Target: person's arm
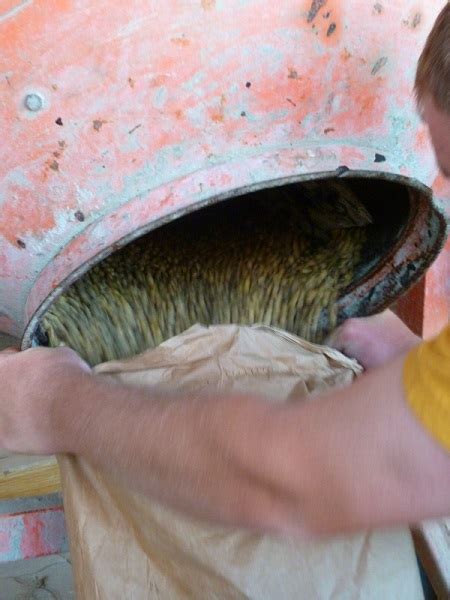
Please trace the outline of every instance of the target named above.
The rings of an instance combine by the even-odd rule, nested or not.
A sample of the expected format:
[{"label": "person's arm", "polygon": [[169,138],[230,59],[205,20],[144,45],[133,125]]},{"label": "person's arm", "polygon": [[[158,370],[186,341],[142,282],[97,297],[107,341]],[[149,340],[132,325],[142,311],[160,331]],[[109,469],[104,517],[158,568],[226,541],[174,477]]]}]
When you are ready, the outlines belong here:
[{"label": "person's arm", "polygon": [[278,406],[251,397],[183,398],[154,398],[151,392],[120,385],[91,374],[76,355],[67,350],[39,350],[0,356],[0,446],[15,451],[42,453],[72,453],[82,456],[136,490],[188,513],[225,524],[287,534],[335,534],[369,527],[404,523],[445,515],[450,507],[450,456],[419,424],[405,402],[402,383],[403,357],[363,376],[351,387],[330,393],[311,402]]},{"label": "person's arm", "polygon": [[356,359],[366,370],[378,367],[398,357],[420,343],[421,339],[417,336],[389,309],[383,312],[372,316],[348,319],[327,338],[326,344],[339,350],[346,355]]}]

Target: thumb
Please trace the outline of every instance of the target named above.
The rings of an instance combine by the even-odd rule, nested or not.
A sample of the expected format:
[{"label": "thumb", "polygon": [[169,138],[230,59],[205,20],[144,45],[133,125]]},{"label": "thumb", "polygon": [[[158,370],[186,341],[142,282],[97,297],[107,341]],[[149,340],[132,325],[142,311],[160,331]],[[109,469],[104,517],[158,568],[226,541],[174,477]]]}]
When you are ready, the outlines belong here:
[{"label": "thumb", "polygon": [[326,346],[342,351],[343,345],[341,338],[342,329],[342,325],[336,329],[329,334],[323,342]]}]

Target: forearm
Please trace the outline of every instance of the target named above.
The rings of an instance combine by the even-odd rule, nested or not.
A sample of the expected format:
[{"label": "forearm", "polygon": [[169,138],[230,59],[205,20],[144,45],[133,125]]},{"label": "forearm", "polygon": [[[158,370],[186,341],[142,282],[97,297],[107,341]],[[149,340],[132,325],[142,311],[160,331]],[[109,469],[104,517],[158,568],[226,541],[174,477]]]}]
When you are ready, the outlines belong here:
[{"label": "forearm", "polygon": [[[302,435],[302,448],[308,455],[302,458],[308,469],[307,489],[303,496],[303,518],[309,529],[317,533],[332,534],[368,528],[406,524],[448,515],[450,511],[450,455],[424,428],[410,410],[403,390],[403,369],[404,357],[400,357],[388,365],[364,375],[349,388],[334,391],[326,397],[299,407],[290,405],[279,417],[273,435],[279,442],[275,447],[278,455],[274,457],[274,464],[282,465],[282,458],[292,455],[299,446],[298,439]],[[277,474],[286,484],[290,481],[295,496],[296,469],[293,463],[285,460],[284,472],[278,468]]]},{"label": "forearm", "polygon": [[155,398],[150,391],[135,389],[108,382],[101,378],[86,376],[77,393],[79,400],[66,402],[59,428],[63,450],[80,455],[145,494],[194,515],[231,525],[276,532],[334,534],[370,527],[406,523],[445,514],[450,504],[450,457],[425,431],[412,415],[403,396],[401,373],[403,364],[400,360],[365,376],[349,388],[332,392],[325,397],[280,407],[252,398]]},{"label": "forearm", "polygon": [[245,397],[192,397],[188,398],[155,396],[152,392],[115,383],[101,376],[86,376],[79,384],[76,394],[77,398],[65,403],[59,418],[59,444],[62,451],[80,455],[132,488],[190,514],[226,524],[268,531],[280,531],[288,520],[285,512],[287,507],[291,510],[291,498],[284,498],[283,489],[276,489],[267,470],[270,466],[267,460],[260,460],[267,450],[265,442],[277,408],[261,400]]}]

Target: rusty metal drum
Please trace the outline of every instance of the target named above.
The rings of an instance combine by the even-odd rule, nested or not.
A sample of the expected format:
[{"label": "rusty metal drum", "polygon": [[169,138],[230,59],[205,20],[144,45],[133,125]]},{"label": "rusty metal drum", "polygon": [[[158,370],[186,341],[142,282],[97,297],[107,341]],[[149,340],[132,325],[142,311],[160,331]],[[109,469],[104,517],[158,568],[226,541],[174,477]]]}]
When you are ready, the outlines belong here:
[{"label": "rusty metal drum", "polygon": [[446,228],[441,208],[450,191],[438,173],[426,130],[418,118],[412,89],[417,58],[443,0],[370,0],[311,0],[268,2],[260,0],[129,0],[125,2],[74,0],[7,0],[0,4],[0,158],[0,330],[22,338],[26,348],[42,315],[55,297],[93,265],[117,248],[166,222],[202,207],[258,189],[299,181],[332,177],[357,178],[369,187],[377,180],[403,189],[408,201],[405,218],[384,258],[340,302],[341,317],[372,312],[407,289],[423,272],[441,248]]}]

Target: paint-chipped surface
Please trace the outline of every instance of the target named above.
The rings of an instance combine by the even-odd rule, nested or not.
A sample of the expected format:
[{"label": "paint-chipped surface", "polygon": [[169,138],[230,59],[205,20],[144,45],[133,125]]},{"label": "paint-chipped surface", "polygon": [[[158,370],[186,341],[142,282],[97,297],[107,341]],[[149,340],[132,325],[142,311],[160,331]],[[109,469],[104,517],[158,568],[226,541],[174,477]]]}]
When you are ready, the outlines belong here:
[{"label": "paint-chipped surface", "polygon": [[[0,7],[0,130],[0,330],[20,336],[28,319],[50,291],[85,261],[139,227],[214,196],[234,193],[238,189],[285,177],[336,170],[341,164],[353,169],[379,170],[414,177],[430,186],[438,174],[427,136],[416,115],[411,91],[416,60],[442,2],[438,0],[371,2],[324,0],[286,0],[275,3],[253,0],[128,1],[48,0],[23,1],[8,0]],[[446,195],[449,190],[439,181],[438,193]]]},{"label": "paint-chipped surface", "polygon": [[0,514],[0,563],[20,560],[45,556],[67,551],[68,547],[64,516],[62,507],[9,515],[7,514]]}]

